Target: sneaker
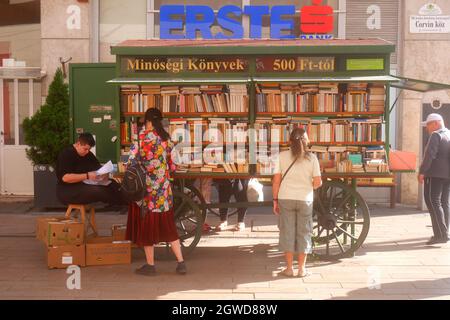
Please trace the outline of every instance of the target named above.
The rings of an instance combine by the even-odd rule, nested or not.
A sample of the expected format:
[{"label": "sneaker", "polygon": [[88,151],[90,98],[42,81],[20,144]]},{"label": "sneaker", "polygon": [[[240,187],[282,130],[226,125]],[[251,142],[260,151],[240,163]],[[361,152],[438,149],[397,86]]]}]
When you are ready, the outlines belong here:
[{"label": "sneaker", "polygon": [[225,222],[221,222],[217,227],[216,225],[216,230],[218,231],[222,231],[226,230],[227,226],[228,228],[228,223],[227,221],[223,221]]},{"label": "sneaker", "polygon": [[181,275],[185,275],[187,272],[187,270],[185,262],[184,261],[182,262],[178,262],[177,268],[176,269],[176,273],[177,273]]},{"label": "sneaker", "polygon": [[141,267],[135,270],[135,273],[141,275],[148,276],[152,276],[156,275],[156,270],[154,265],[153,265],[146,264]]},{"label": "sneaker", "polygon": [[240,222],[235,226],[234,231],[240,231],[238,232],[245,231],[245,224],[244,222]]}]

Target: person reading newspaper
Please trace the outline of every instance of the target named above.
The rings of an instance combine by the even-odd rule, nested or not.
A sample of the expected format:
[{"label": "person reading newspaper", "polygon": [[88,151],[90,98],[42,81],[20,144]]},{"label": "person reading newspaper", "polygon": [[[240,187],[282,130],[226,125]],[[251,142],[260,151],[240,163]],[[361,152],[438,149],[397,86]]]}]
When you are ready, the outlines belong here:
[{"label": "person reading newspaper", "polygon": [[102,167],[94,154],[90,151],[95,145],[94,137],[89,133],[81,133],[74,144],[62,150],[59,154],[56,165],[56,173],[58,182],[57,187],[57,198],[64,204],[86,204],[98,202],[106,203],[115,206],[125,205],[126,203],[119,189],[119,184],[113,180],[109,180],[109,174],[113,169],[111,161]]}]

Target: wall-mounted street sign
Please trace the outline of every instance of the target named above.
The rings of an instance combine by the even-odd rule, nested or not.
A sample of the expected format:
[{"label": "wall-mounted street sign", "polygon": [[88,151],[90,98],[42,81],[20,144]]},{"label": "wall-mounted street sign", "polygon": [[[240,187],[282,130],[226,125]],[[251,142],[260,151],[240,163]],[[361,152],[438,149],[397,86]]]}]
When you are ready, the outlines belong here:
[{"label": "wall-mounted street sign", "polygon": [[450,33],[450,15],[442,15],[442,11],[440,7],[433,3],[430,3],[423,6],[420,10],[418,15],[414,15],[410,16],[410,33],[420,33],[433,34],[431,33],[441,34]]},{"label": "wall-mounted street sign", "polygon": [[184,72],[199,73],[232,73],[247,72],[249,69],[249,63],[247,59],[239,57],[163,57],[160,56],[156,57],[121,57],[121,69],[123,74],[148,73],[169,73],[176,74]]},{"label": "wall-mounted street sign", "polygon": [[[201,39],[241,39],[245,36],[242,16],[248,16],[250,23],[249,38],[254,39],[262,39],[263,17],[270,17],[270,39],[294,39],[298,38],[309,39],[331,39],[334,26],[333,7],[326,5],[322,5],[323,0],[312,0],[312,5],[302,7],[300,15],[300,30],[295,30],[295,21],[296,9],[295,5],[247,5],[242,8],[234,5],[227,5],[220,8],[216,14],[212,7],[201,5],[161,5],[160,10],[160,39],[197,39],[199,34]],[[219,32],[213,35],[212,28],[216,24],[223,30],[229,31],[229,33]]]}]

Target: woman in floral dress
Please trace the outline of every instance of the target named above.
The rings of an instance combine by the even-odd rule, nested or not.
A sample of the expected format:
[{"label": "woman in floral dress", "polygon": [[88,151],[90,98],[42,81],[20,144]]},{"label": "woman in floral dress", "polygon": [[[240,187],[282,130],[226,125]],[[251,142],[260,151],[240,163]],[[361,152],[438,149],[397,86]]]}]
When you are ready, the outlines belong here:
[{"label": "woman in floral dress", "polygon": [[176,272],[180,274],[186,274],[186,267],[183,258],[179,238],[175,224],[173,208],[173,197],[171,183],[171,175],[176,169],[171,157],[171,153],[173,146],[168,133],[163,129],[161,112],[155,108],[150,108],[145,114],[145,126],[139,134],[139,147],[136,142],[131,148],[129,163],[135,160],[139,152],[147,173],[146,181],[147,191],[143,205],[143,211],[137,203],[130,204],[127,227],[127,239],[144,248],[147,262],[135,272],[144,275],[154,275],[156,271],[154,263],[154,245],[163,242],[169,242],[178,262]]}]

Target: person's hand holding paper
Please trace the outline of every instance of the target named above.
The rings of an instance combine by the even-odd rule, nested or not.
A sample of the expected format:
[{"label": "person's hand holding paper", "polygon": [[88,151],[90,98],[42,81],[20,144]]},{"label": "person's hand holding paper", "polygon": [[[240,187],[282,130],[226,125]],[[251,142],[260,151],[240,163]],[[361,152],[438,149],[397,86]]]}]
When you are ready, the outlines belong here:
[{"label": "person's hand holding paper", "polygon": [[87,184],[96,185],[103,185],[105,186],[110,184],[111,182],[109,179],[109,173],[113,171],[114,169],[113,165],[111,161],[109,161],[94,173],[96,174],[96,180],[84,180],[83,182]]}]

